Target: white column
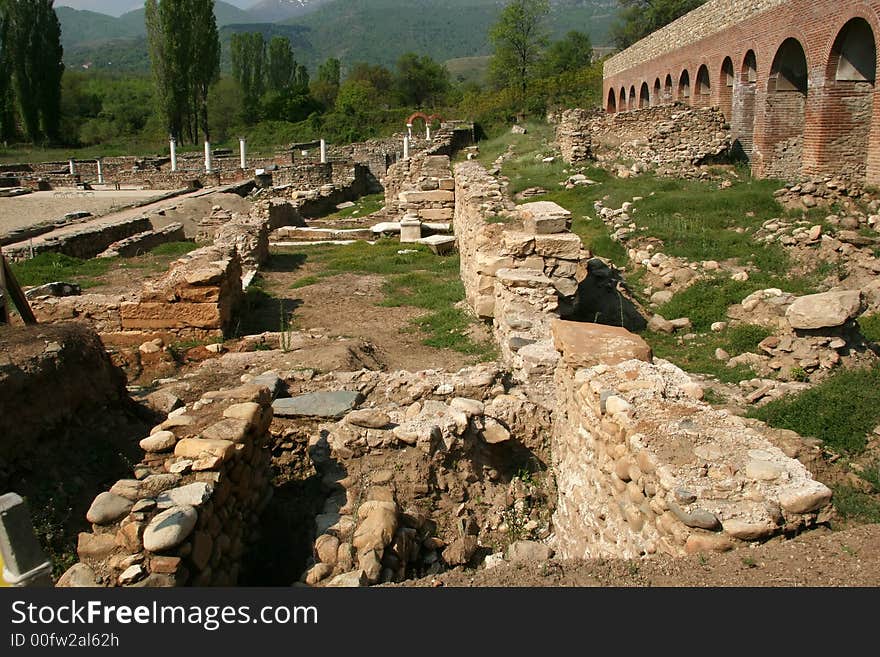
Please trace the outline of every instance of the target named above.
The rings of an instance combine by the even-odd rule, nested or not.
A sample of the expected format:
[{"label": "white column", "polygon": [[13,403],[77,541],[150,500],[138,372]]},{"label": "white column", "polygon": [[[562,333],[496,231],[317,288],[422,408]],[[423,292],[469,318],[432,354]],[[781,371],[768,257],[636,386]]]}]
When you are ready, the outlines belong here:
[{"label": "white column", "polygon": [[18,495],[13,492],[0,496],[0,554],[2,554],[3,568],[2,577],[9,584],[16,587],[52,587],[51,575],[52,565],[47,558],[35,535],[30,512],[26,502]]},{"label": "white column", "polygon": [[412,136],[412,132],[413,124],[409,123],[406,125],[408,133],[408,136],[411,140]]},{"label": "white column", "polygon": [[75,160],[71,158],[69,161],[69,172],[71,176],[75,176],[76,174],[76,167]]},{"label": "white column", "polygon": [[327,158],[326,143],[324,139],[320,139],[320,161],[323,165],[327,162]]},{"label": "white column", "polygon": [[246,140],[243,136],[240,140],[240,167],[243,171],[247,169],[247,147]]},{"label": "white column", "polygon": [[410,139],[409,135],[405,135],[403,139],[403,160],[409,159],[410,143]]},{"label": "white column", "polygon": [[98,184],[104,184],[103,165],[102,158],[97,158],[97,168]]},{"label": "white column", "polygon": [[213,173],[212,164],[212,159],[211,146],[210,142],[206,140],[205,143],[205,169],[206,173]]},{"label": "white column", "polygon": [[177,172],[178,170],[177,152],[176,147],[176,141],[173,137],[170,141],[171,168],[171,172]]},{"label": "white column", "polygon": [[431,139],[431,129],[430,125],[426,123],[426,140],[430,141]]}]

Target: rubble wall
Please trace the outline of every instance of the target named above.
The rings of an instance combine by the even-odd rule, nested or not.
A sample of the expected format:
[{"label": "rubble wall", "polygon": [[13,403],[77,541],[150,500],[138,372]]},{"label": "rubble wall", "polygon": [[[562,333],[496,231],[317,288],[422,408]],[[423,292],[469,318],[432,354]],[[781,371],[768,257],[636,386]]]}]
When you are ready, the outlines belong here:
[{"label": "rubble wall", "polygon": [[236,586],[242,559],[255,534],[258,518],[271,496],[270,474],[269,427],[273,417],[269,389],[257,386],[246,386],[236,389],[208,393],[192,405],[172,414],[140,442],[145,456],[133,469],[132,478],[121,480],[96,498],[86,515],[93,531],[79,534],[77,550],[79,561],[60,578],[58,587],[92,586],[115,587]]}]

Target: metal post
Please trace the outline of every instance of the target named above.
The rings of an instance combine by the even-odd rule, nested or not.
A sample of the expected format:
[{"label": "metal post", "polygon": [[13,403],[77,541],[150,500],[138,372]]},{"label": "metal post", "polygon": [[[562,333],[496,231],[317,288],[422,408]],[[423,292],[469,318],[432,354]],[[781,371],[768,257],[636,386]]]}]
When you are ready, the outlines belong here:
[{"label": "metal post", "polygon": [[240,143],[240,167],[243,171],[247,169],[247,148],[246,139],[242,136],[239,141]]},{"label": "metal post", "polygon": [[97,158],[97,166],[98,184],[104,184],[103,165],[102,158]]},{"label": "metal post", "polygon": [[320,161],[323,165],[327,163],[327,158],[326,143],[324,139],[320,139]]},{"label": "metal post", "polygon": [[205,171],[209,174],[213,172],[212,165],[212,159],[211,146],[210,142],[206,140],[205,143]]},{"label": "metal post", "polygon": [[177,172],[178,170],[177,152],[176,145],[176,139],[172,138],[170,140],[171,170],[173,172]]},{"label": "metal post", "polygon": [[51,563],[45,555],[35,535],[29,510],[25,501],[16,493],[10,493],[0,497],[0,552],[3,558],[3,579],[10,585],[19,587],[52,586],[51,575]]}]

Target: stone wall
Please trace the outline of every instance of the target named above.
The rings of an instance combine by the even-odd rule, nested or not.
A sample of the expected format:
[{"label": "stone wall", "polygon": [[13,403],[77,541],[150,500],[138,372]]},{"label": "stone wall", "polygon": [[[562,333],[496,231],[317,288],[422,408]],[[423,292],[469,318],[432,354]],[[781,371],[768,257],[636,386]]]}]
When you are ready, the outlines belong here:
[{"label": "stone wall", "polygon": [[121,480],[96,497],[86,516],[93,530],[79,534],[77,550],[80,561],[59,578],[58,587],[95,586],[113,587],[236,586],[242,558],[255,535],[258,516],[271,497],[270,475],[269,428],[273,415],[269,389],[257,386],[244,387],[205,394],[200,401],[174,412],[139,443],[145,454],[141,462],[134,466],[133,478]]},{"label": "stone wall", "polygon": [[592,121],[596,113],[586,110],[574,108],[564,111],[558,119],[556,131],[556,143],[565,161],[572,164],[583,162],[592,158]]},{"label": "stone wall", "polygon": [[43,252],[55,252],[82,259],[89,259],[95,257],[116,242],[152,230],[151,221],[145,217],[137,217],[84,226],[83,228],[55,237],[50,236],[31,245],[22,245],[12,248],[4,248],[4,255],[12,261],[24,260]]},{"label": "stone wall", "polygon": [[651,363],[650,350],[641,339],[615,327],[559,322],[554,325],[555,344],[563,356],[555,375],[560,404],[554,415],[554,457],[559,497],[554,522],[557,554],[565,558],[616,557],[632,558],[657,553],[677,555],[707,551],[725,551],[740,545],[806,529],[831,518],[831,490],[815,480],[799,461],[788,456],[770,438],[774,431],[701,402],[702,390],[685,372],[665,361]]},{"label": "stone wall", "polygon": [[386,211],[389,219],[400,218],[405,214],[415,215],[424,222],[449,222],[453,217],[455,205],[455,185],[448,155],[430,155],[424,152],[401,161],[390,167],[385,181]]}]

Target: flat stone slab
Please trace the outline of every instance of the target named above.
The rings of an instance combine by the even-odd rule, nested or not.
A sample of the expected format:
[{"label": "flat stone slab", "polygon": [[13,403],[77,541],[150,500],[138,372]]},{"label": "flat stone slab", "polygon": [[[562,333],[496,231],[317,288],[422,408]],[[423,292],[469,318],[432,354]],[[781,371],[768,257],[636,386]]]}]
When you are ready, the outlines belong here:
[{"label": "flat stone slab", "polygon": [[372,226],[371,230],[374,234],[389,233],[400,233],[401,227],[399,222],[383,222]]},{"label": "flat stone slab", "polygon": [[515,269],[499,269],[495,276],[505,285],[509,287],[527,287],[531,288],[552,287],[552,281],[541,271],[535,269],[523,268]]},{"label": "flat stone slab", "polygon": [[339,391],[335,392],[321,392],[311,393],[292,398],[278,399],[273,402],[273,408],[275,416],[282,417],[316,417],[332,419],[340,419],[355,408],[362,399],[361,393],[354,391]]},{"label": "flat stone slab", "polygon": [[639,360],[652,363],[652,351],[649,345],[640,337],[620,327],[560,320],[554,320],[551,327],[555,346],[567,364],[573,368],[591,367],[600,364],[615,365],[628,360]]},{"label": "flat stone slab", "polygon": [[795,300],[786,312],[786,317],[793,329],[811,329],[830,328],[840,326],[861,313],[863,309],[862,297],[860,291],[856,290],[849,291],[834,291],[800,297]]},{"label": "flat stone slab", "polygon": [[442,255],[452,252],[455,248],[456,242],[456,238],[453,236],[434,235],[419,240],[419,243],[428,246],[435,255]]}]

